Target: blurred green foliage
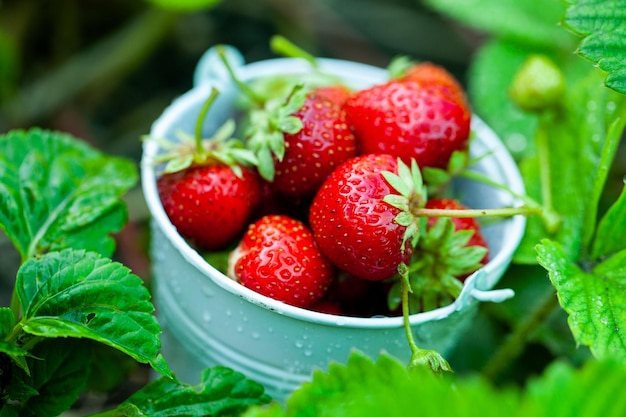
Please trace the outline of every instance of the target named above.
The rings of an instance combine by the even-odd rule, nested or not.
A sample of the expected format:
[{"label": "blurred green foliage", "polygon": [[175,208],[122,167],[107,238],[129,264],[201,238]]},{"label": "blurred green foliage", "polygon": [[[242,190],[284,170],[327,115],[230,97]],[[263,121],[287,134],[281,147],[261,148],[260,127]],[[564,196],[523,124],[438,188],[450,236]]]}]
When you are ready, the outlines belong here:
[{"label": "blurred green foliage", "polygon": [[275,34],[282,34],[316,55],[337,57],[385,66],[394,55],[407,54],[417,59],[433,60],[445,65],[462,80],[473,50],[480,41],[478,35],[453,23],[413,0],[322,0],[311,2],[295,0],[195,0],[191,1],[145,0],[4,0],[0,5],[0,133],[12,128],[37,126],[62,130],[88,140],[108,152],[139,158],[141,148],[139,138],[172,99],[191,88],[193,70],[202,53],[216,43],[232,44],[241,50],[248,62],[274,56],[269,49],[269,38]]}]

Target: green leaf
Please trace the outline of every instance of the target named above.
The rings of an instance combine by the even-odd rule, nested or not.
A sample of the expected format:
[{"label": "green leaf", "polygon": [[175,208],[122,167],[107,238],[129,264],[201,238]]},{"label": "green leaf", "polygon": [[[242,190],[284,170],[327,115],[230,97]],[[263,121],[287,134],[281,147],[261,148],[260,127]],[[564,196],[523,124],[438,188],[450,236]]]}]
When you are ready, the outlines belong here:
[{"label": "green leaf", "polygon": [[439,378],[429,373],[409,372],[394,358],[383,355],[375,362],[359,352],[353,352],[345,365],[334,363],[330,365],[327,371],[317,371],[310,382],[306,382],[289,397],[284,408],[275,403],[268,407],[254,406],[244,413],[243,417],[343,417],[396,416],[437,417],[444,416],[467,417],[499,417],[503,416],[518,417],[622,417],[626,411],[626,397],[621,394],[626,380],[626,369],[614,360],[589,361],[577,369],[563,362],[556,362],[548,367],[543,374],[530,380],[525,387],[496,388],[484,379],[471,376]]},{"label": "green leaf", "polygon": [[17,292],[22,305],[23,315],[20,324],[25,332],[37,336],[53,338],[58,337],[86,338],[106,344],[123,352],[142,363],[148,363],[165,375],[169,375],[169,371],[158,354],[160,347],[159,336],[161,329],[153,314],[154,307],[150,301],[150,294],[139,277],[130,273],[128,268],[92,252],[68,249],[60,252],[54,252],[28,260],[19,269],[17,277]]},{"label": "green leaf", "polygon": [[346,365],[335,363],[330,365],[327,372],[316,371],[310,382],[306,382],[287,399],[285,412],[281,414],[275,406],[262,410],[258,407],[254,407],[244,414],[245,417],[259,416],[338,417],[365,417],[376,416],[397,417],[416,416],[425,417],[444,416],[467,417],[480,415],[481,417],[516,416],[516,407],[519,403],[516,393],[509,391],[497,392],[483,380],[474,378],[455,381],[453,389],[449,379],[437,377],[428,371],[417,369],[411,372],[407,371],[406,366],[391,356],[383,354],[375,361],[355,350],[350,356]]},{"label": "green leaf", "polygon": [[463,23],[483,32],[487,32],[493,37],[513,40],[519,43],[548,47],[556,49],[573,50],[575,38],[572,34],[562,30],[558,25],[565,11],[565,6],[562,1],[554,0],[478,0],[463,2],[452,0],[427,0],[426,4],[440,12],[444,13]]},{"label": "green leaf", "polygon": [[36,129],[26,131],[16,130],[0,136],[0,227],[13,242],[24,260],[35,255],[69,247],[91,250],[110,257],[116,244],[110,234],[120,230],[127,220],[126,208],[120,197],[137,182],[137,169],[131,161],[102,154],[75,138],[65,134]]},{"label": "green leaf", "polygon": [[[578,259],[587,252],[596,226],[596,216],[599,200],[614,153],[619,131],[623,129],[623,122],[616,118],[626,112],[626,97],[603,87],[601,83],[601,73],[594,69],[581,79],[570,79],[570,86],[566,91],[565,106],[562,112],[550,119],[544,119],[541,126],[547,139],[551,193],[554,207],[561,217],[561,224],[556,233],[552,234],[545,230],[539,217],[528,217],[526,232],[515,256],[516,262],[535,263],[534,247],[542,238],[549,238],[560,243],[567,256],[571,259]],[[537,158],[527,158],[520,163],[527,194],[538,201],[541,201],[540,176],[541,168]]]},{"label": "green leaf", "polygon": [[626,3],[622,0],[609,0],[600,2],[596,0],[579,0],[568,7],[565,16],[566,27],[584,36],[577,51],[582,56],[588,59],[609,73],[606,81],[606,85],[622,93],[626,93],[626,67],[624,63],[626,59],[626,31],[625,27],[626,19]]},{"label": "green leaf", "polygon": [[560,303],[569,316],[568,322],[573,335],[579,344],[589,346],[593,354],[598,358],[615,357],[626,365],[626,329],[623,325],[626,321],[626,250],[619,252],[589,271],[584,270],[569,259],[565,250],[560,244],[546,239],[537,245],[538,261],[549,273],[550,280],[556,289]]},{"label": "green leaf", "polygon": [[84,342],[66,339],[47,339],[38,344],[32,351],[36,358],[30,359],[28,365],[31,370],[30,376],[20,373],[24,385],[35,391],[24,398],[20,398],[20,416],[25,417],[55,416],[69,409],[71,405],[75,403],[85,386],[89,374],[90,352]]},{"label": "green leaf", "polygon": [[89,377],[86,389],[93,392],[112,392],[128,380],[133,370],[137,368],[137,362],[127,355],[120,351],[104,344],[96,343],[92,343],[92,346],[88,346],[92,356],[91,367],[89,371]]},{"label": "green leaf", "polygon": [[[403,364],[393,357],[383,354],[375,362],[356,350],[350,356],[346,365],[334,363],[329,366],[328,373],[318,371],[313,374],[312,381],[304,384],[287,401],[287,415],[308,417],[345,416],[357,417],[362,416],[405,416],[407,411],[421,402],[418,392],[408,395],[413,388],[418,388]],[[425,376],[425,384],[431,383],[431,379]],[[435,398],[428,402],[434,402]]]},{"label": "green leaf", "polygon": [[117,409],[124,410],[134,410],[135,414],[130,415],[157,417],[174,416],[192,416],[208,415],[212,416],[231,415],[237,415],[252,405],[267,404],[271,398],[264,393],[264,388],[258,383],[247,378],[242,374],[225,367],[217,366],[203,370],[201,377],[201,382],[197,385],[193,386],[171,379],[161,378],[149,384],[122,403]]},{"label": "green leaf", "polygon": [[0,341],[0,352],[7,354],[12,360],[17,365],[27,373],[31,372],[30,371],[27,364],[26,358],[32,355],[26,350],[19,346],[13,342]]},{"label": "green leaf", "polygon": [[626,229],[626,187],[624,187],[618,199],[608,210],[599,222],[597,229],[595,238],[593,242],[592,253],[593,258],[596,259],[607,256],[622,250],[626,249],[626,239],[624,239],[624,232]]},{"label": "green leaf", "polygon": [[611,360],[601,362],[589,361],[579,371],[562,362],[557,362],[549,367],[541,378],[533,380],[528,384],[525,394],[524,403],[519,412],[519,416],[556,417],[589,416],[600,417],[622,417],[626,411],[626,400],[623,395],[623,388],[626,381],[626,373],[621,365]]},{"label": "green leaf", "polygon": [[0,417],[19,417],[19,414],[17,410],[13,404],[5,404],[3,408],[1,409],[0,410]]},{"label": "green leaf", "polygon": [[15,317],[11,309],[3,306],[0,310],[0,340],[4,339],[9,333],[13,327],[15,323]]}]

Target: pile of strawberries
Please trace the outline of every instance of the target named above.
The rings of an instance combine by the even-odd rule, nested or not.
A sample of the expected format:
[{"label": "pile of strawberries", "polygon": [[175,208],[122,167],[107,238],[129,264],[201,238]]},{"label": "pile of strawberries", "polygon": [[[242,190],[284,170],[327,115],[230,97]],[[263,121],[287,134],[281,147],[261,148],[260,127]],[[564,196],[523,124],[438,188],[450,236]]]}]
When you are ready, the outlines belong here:
[{"label": "pile of strawberries", "polygon": [[[241,93],[239,110],[211,139],[202,139],[199,133],[175,142],[162,142],[166,152],[158,159],[164,167],[156,180],[163,207],[180,234],[206,256],[224,255],[223,272],[247,288],[288,304],[331,314],[363,316],[399,314],[400,301],[400,267],[411,285],[410,312],[425,311],[451,302],[461,291],[463,279],[488,261],[488,247],[475,218],[451,218],[440,211],[466,208],[448,194],[451,166],[467,163],[471,113],[463,88],[445,69],[435,64],[405,62],[387,81],[354,92],[331,76],[305,77],[278,76],[247,83],[234,79]],[[215,91],[199,116],[199,126],[216,95]],[[429,183],[429,177],[447,180]],[[439,213],[435,218],[423,213]]]}]

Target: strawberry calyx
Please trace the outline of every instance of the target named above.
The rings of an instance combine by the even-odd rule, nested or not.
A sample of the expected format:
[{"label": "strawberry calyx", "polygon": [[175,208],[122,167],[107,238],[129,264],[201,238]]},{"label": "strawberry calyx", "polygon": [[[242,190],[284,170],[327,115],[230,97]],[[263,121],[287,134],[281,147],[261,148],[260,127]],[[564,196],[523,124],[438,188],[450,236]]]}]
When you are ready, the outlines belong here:
[{"label": "strawberry calyx", "polygon": [[407,366],[408,371],[427,369],[437,375],[443,372],[452,372],[452,368],[446,360],[438,351],[434,350],[420,348],[416,343],[409,317],[410,316],[409,299],[412,290],[410,285],[409,272],[408,268],[406,264],[401,264],[398,269],[400,277],[400,284],[403,324],[411,352],[411,357]]},{"label": "strawberry calyx", "polygon": [[210,95],[204,103],[200,111],[196,122],[195,131],[193,136],[185,132],[180,131],[176,132],[177,141],[172,141],[166,138],[156,138],[148,137],[147,139],[156,141],[164,152],[160,153],[153,159],[156,164],[165,164],[159,174],[165,174],[177,172],[193,167],[210,165],[218,163],[230,166],[238,177],[242,177],[241,166],[255,166],[257,162],[254,153],[247,149],[243,142],[233,137],[236,127],[234,120],[230,119],[217,129],[213,136],[209,138],[202,138],[202,130],[203,122],[211,106],[219,94],[218,90],[212,89]]},{"label": "strawberry calyx", "polygon": [[[407,277],[410,290],[409,305],[411,313],[433,310],[450,303],[460,295],[463,287],[462,278],[472,273],[480,268],[488,249],[482,246],[467,246],[475,231],[471,230],[456,230],[454,225],[450,218],[439,218],[432,227],[425,229],[413,254],[411,261],[406,270]],[[396,282],[391,288],[388,295],[388,305],[391,311],[398,309],[401,299],[401,282]]]},{"label": "strawberry calyx", "polygon": [[474,161],[470,161],[468,152],[465,150],[462,151],[456,150],[452,154],[445,169],[433,167],[423,167],[422,172],[424,180],[428,187],[428,191],[429,195],[440,195],[445,191],[449,189],[449,185],[454,178],[462,174]]},{"label": "strawberry calyx", "polygon": [[302,84],[295,84],[288,93],[287,97],[278,97],[267,100],[261,109],[252,109],[248,115],[249,119],[245,134],[247,145],[257,158],[259,174],[268,181],[273,181],[275,173],[274,158],[281,162],[285,152],[285,143],[284,134],[296,134],[303,128],[302,120],[297,117],[293,116],[304,104],[309,89]]},{"label": "strawberry calyx", "polygon": [[400,55],[392,58],[389,64],[386,69],[390,79],[398,79],[404,77],[409,69],[418,63],[418,62],[404,55]]},{"label": "strawberry calyx", "polygon": [[385,179],[389,184],[398,194],[389,194],[383,198],[386,203],[400,210],[394,219],[396,223],[406,227],[402,243],[401,250],[405,249],[406,242],[410,242],[412,247],[416,247],[420,235],[421,221],[420,217],[415,215],[414,212],[425,205],[427,198],[427,193],[420,170],[415,160],[412,159],[410,168],[398,157],[397,174],[387,171],[381,173]]}]

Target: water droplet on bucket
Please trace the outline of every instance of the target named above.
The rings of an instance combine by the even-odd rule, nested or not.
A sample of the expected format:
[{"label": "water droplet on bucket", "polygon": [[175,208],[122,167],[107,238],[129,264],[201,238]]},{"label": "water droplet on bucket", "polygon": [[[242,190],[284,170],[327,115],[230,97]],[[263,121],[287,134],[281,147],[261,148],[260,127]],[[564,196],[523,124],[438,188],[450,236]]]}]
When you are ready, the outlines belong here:
[{"label": "water droplet on bucket", "polygon": [[304,355],[307,357],[311,357],[313,355],[313,351],[308,349],[304,351]]},{"label": "water droplet on bucket", "polygon": [[260,334],[257,332],[253,332],[251,335],[252,339],[258,340],[259,338],[260,340]]},{"label": "water droplet on bucket", "polygon": [[205,323],[209,323],[211,320],[211,315],[208,311],[204,311],[202,317],[202,318]]},{"label": "water droplet on bucket", "polygon": [[236,331],[240,333],[243,331],[243,326],[239,325],[236,327]]},{"label": "water droplet on bucket", "polygon": [[343,326],[347,323],[347,319],[343,317],[338,317],[335,322],[336,325],[339,326]]},{"label": "water droplet on bucket", "polygon": [[208,286],[203,286],[202,289],[202,293],[207,297],[213,297],[215,294],[212,288]]},{"label": "water droplet on bucket", "polygon": [[299,340],[298,339],[295,343],[295,347],[301,349],[304,345],[303,341]]}]

